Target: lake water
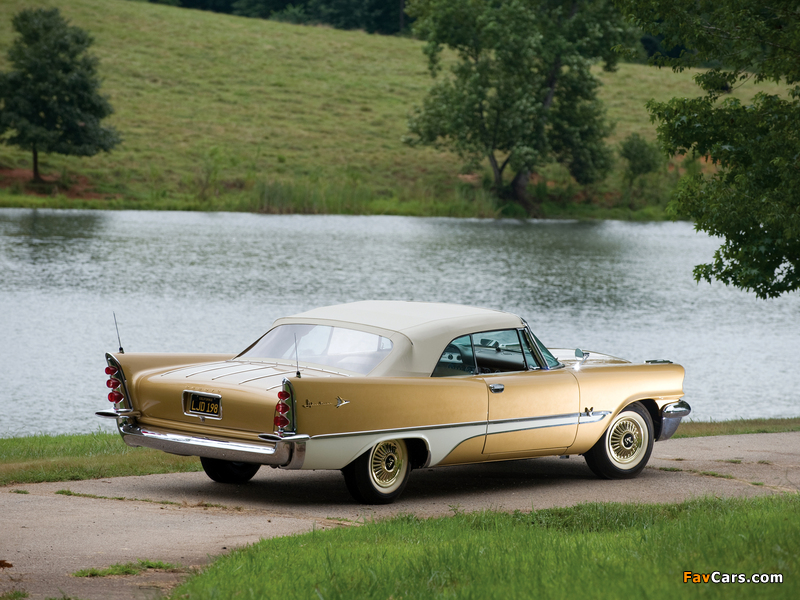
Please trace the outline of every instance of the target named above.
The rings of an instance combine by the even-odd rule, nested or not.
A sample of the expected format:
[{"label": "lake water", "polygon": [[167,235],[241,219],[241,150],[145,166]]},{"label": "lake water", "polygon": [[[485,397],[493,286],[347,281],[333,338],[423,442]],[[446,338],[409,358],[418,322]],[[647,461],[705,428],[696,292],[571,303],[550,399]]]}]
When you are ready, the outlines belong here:
[{"label": "lake water", "polygon": [[800,392],[796,353],[800,335],[800,295],[794,294],[767,302],[720,284],[696,284],[692,277],[692,266],[710,260],[719,241],[695,232],[688,223],[652,223],[486,220],[432,218],[271,215],[223,213],[125,212],[0,209],[0,437],[113,429],[113,424],[94,417],[94,411],[107,408],[103,353],[118,348],[112,311],[116,313],[123,345],[127,352],[238,352],[263,333],[276,318],[320,306],[366,299],[392,299],[449,302],[503,309],[524,316],[545,345],[600,351],[637,361],[667,358],[686,367],[685,393],[695,420],[797,416]]}]

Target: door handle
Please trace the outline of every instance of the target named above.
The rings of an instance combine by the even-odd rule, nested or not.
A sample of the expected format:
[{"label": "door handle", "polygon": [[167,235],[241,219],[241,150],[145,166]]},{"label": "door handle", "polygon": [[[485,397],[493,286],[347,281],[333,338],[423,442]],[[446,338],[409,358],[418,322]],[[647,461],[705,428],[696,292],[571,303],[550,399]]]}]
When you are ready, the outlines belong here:
[{"label": "door handle", "polygon": [[489,384],[489,390],[493,393],[500,393],[504,391],[504,385],[502,384]]}]

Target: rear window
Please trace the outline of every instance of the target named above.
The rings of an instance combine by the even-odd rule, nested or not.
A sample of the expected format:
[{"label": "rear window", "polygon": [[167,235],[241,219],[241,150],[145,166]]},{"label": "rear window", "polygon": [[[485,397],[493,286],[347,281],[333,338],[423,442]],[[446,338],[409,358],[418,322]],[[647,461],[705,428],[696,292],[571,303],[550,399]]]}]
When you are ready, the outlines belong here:
[{"label": "rear window", "polygon": [[296,359],[303,363],[310,363],[359,373],[365,375],[374,369],[392,350],[392,342],[388,338],[375,334],[346,328],[318,325],[290,324],[276,327],[263,336],[257,343],[236,358],[250,360],[280,360],[294,362]]}]

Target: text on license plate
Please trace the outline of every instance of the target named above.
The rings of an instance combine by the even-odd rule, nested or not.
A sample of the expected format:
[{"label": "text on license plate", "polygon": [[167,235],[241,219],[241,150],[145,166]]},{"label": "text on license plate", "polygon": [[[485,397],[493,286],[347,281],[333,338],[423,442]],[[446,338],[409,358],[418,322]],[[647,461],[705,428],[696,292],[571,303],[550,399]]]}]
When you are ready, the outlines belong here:
[{"label": "text on license plate", "polygon": [[194,393],[189,393],[189,401],[188,412],[195,414],[205,415],[218,418],[221,418],[221,398]]}]

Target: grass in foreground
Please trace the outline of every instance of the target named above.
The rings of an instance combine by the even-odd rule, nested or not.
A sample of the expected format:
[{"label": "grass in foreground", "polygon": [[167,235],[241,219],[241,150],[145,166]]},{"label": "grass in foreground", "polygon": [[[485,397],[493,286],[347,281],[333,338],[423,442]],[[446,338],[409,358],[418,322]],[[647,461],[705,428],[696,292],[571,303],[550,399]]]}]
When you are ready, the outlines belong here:
[{"label": "grass in foreground", "polygon": [[72,574],[75,577],[101,577],[125,575],[137,575],[146,570],[173,571],[183,571],[183,566],[159,561],[144,560],[140,559],[136,562],[130,562],[123,564],[115,564],[103,569],[92,568],[79,570]]},{"label": "grass in foreground", "polygon": [[[592,504],[522,513],[482,512],[422,520],[410,514],[364,525],[263,541],[220,558],[203,573],[193,576],[170,596],[174,599],[240,598],[244,600],[269,597],[338,599],[463,598],[675,598],[690,593],[706,597],[795,598],[800,588],[800,496],[794,494],[754,499],[704,499],[669,505]],[[736,585],[736,592],[726,585],[684,583],[684,572],[705,573],[782,574],[783,583]]]},{"label": "grass in foreground", "polygon": [[55,436],[39,435],[15,438],[0,438],[0,485],[32,483],[51,481],[64,481],[175,472],[198,471],[201,467],[198,459],[194,457],[183,457],[143,448],[133,448],[126,445],[117,433],[96,432],[91,434],[61,435]]},{"label": "grass in foreground", "polygon": [[[119,435],[115,433],[96,432],[91,434],[62,435],[56,436],[39,435],[15,438],[0,438],[0,485],[77,480],[134,475],[200,471],[201,467],[198,458],[172,455],[150,449],[129,447],[123,443]],[[714,422],[685,422],[681,424],[674,438],[777,432],[800,431],[800,417],[780,419],[748,419]],[[12,490],[16,493],[25,493],[25,490]]]}]

